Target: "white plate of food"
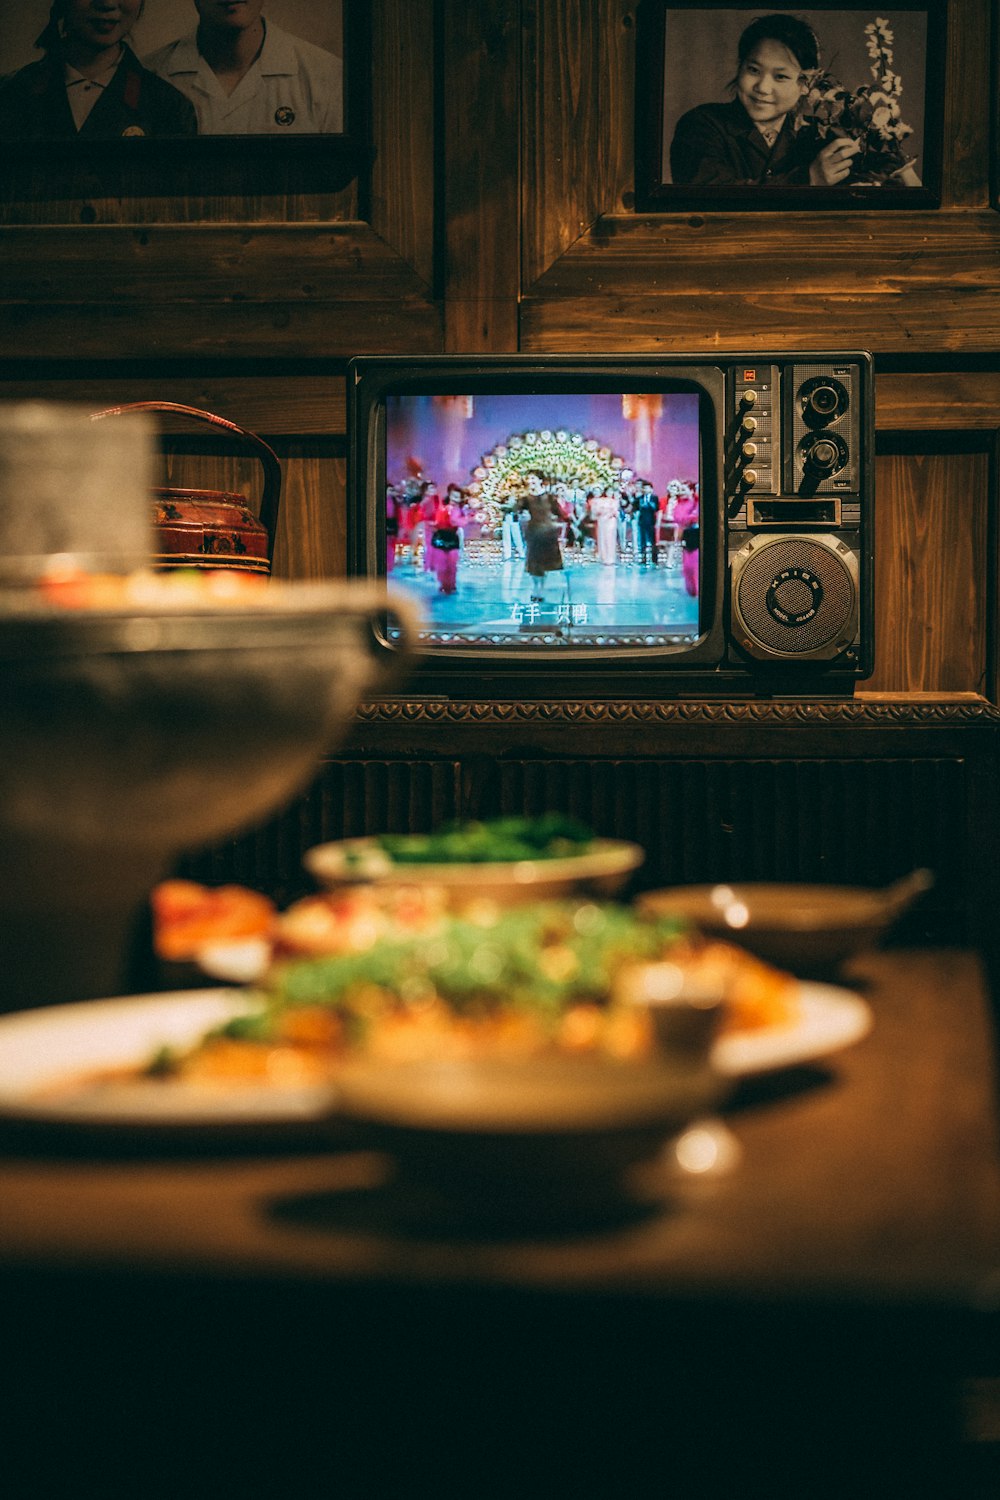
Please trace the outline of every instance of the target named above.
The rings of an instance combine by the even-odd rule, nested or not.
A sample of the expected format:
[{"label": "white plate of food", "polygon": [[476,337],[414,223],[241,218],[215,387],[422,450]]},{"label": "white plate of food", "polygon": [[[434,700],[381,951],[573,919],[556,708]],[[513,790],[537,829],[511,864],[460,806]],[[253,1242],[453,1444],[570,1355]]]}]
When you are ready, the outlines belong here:
[{"label": "white plate of food", "polygon": [[863,1039],[871,1029],[873,1022],[872,1009],[861,996],[840,987],[804,981],[799,987],[796,1017],[788,1024],[743,1031],[735,1030],[721,1036],[715,1043],[712,1062],[724,1076],[736,1079],[818,1061]]},{"label": "white plate of food", "polygon": [[156,1059],[167,1049],[185,1049],[196,1044],[208,1031],[260,1007],[252,992],[228,988],[184,991],[90,1001],[41,1008],[0,1017],[0,1119],[124,1127],[253,1126],[303,1123],[318,1119],[331,1108],[332,1092],[329,1086],[283,1081],[280,1076],[204,1087],[155,1075]]},{"label": "white plate of food", "polygon": [[[155,1076],[156,1059],[166,1050],[193,1047],[208,1031],[261,1008],[255,992],[226,988],[126,997],[51,1007],[0,1017],[0,1119],[127,1128],[205,1128],[317,1124],[335,1113],[336,1085],[297,1076],[287,1048],[275,1049],[265,1077],[204,1082]],[[714,1044],[713,1061],[719,1072],[731,1079],[817,1061],[860,1040],[872,1027],[871,1010],[861,997],[830,985],[801,984],[797,1017],[790,1025],[727,1032]]]}]

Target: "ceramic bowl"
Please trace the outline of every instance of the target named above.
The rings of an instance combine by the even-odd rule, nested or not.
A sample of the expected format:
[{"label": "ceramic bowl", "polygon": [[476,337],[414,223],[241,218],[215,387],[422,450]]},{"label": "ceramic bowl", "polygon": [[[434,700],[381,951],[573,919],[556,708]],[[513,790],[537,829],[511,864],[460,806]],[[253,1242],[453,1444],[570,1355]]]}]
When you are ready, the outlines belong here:
[{"label": "ceramic bowl", "polygon": [[559,858],[503,862],[422,864],[394,862],[374,838],[361,838],[320,845],[306,852],[303,863],[319,884],[329,889],[348,884],[396,884],[432,886],[448,893],[449,905],[459,909],[472,900],[492,899],[507,904],[562,897],[575,892],[589,892],[606,898],[615,895],[646,857],[641,847],[631,842],[595,838],[583,853]]},{"label": "ceramic bowl", "polygon": [[848,959],[877,946],[894,922],[933,883],[929,872],[919,870],[887,889],[825,885],[765,883],[678,887],[646,893],[638,899],[641,909],[658,915],[673,911],[690,920],[704,935],[732,940],[765,960],[803,976],[833,971]]},{"label": "ceramic bowl", "polygon": [[337,1125],[349,1123],[369,1146],[389,1153],[395,1164],[403,1200],[419,1218],[471,1229],[504,1227],[543,1228],[612,1215],[637,1206],[646,1189],[640,1173],[690,1121],[714,1109],[724,1095],[726,1084],[710,1066],[706,1049],[701,1055],[628,1063],[605,1057],[550,1056],[516,1060],[499,1058],[353,1065],[338,1080]]}]

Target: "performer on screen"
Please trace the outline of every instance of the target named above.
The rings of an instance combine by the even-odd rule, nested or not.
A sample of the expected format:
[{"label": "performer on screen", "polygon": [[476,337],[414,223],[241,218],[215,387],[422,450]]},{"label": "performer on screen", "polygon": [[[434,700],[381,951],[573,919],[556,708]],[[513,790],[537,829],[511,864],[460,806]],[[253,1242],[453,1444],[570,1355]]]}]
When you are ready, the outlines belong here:
[{"label": "performer on screen", "polygon": [[521,507],[520,500],[509,495],[504,498],[501,507],[501,550],[502,560],[506,562],[524,558],[526,550],[524,535],[520,519]]},{"label": "performer on screen", "polygon": [[465,521],[462,490],[457,485],[448,485],[445,501],[439,506],[435,517],[428,550],[431,557],[431,567],[438,578],[438,591],[449,596],[457,591],[457,570],[462,548],[461,537],[461,528]]},{"label": "performer on screen", "polygon": [[642,567],[647,564],[647,555],[651,564],[654,568],[658,562],[657,524],[659,513],[659,497],[655,494],[651,481],[644,479],[641,483],[640,490],[635,502],[635,510],[637,521],[637,545],[638,561]]},{"label": "performer on screen", "polygon": [[386,500],[386,538],[387,550],[386,561],[387,573],[392,573],[395,567],[397,547],[400,541],[401,521],[405,508],[400,500],[394,487],[390,485],[387,489]]},{"label": "performer on screen", "polygon": [[691,485],[684,484],[678,495],[673,508],[673,521],[680,530],[682,546],[682,570],[685,589],[689,596],[696,597],[698,593],[699,573],[699,502],[697,494]]},{"label": "performer on screen", "polygon": [[617,560],[618,544],[618,500],[612,488],[609,486],[602,489],[591,501],[591,511],[596,521],[597,554],[599,562],[606,566],[614,565]]},{"label": "performer on screen", "polygon": [[563,572],[564,564],[560,541],[564,518],[554,496],[546,486],[545,478],[539,471],[529,471],[525,476],[527,492],[522,501],[522,509],[526,511],[529,519],[525,528],[526,557],[525,570],[532,580],[531,603],[543,604],[546,579],[549,572]]}]

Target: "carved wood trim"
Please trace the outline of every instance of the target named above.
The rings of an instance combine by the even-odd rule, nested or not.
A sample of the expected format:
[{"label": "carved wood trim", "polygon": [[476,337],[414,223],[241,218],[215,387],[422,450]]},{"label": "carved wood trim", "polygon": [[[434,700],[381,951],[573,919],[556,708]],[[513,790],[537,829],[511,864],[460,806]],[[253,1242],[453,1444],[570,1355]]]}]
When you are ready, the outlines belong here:
[{"label": "carved wood trim", "polygon": [[515,725],[615,726],[730,725],[760,727],[793,725],[847,727],[1000,725],[1000,708],[983,699],[866,702],[862,700],[713,701],[709,700],[605,701],[572,700],[556,702],[420,700],[400,698],[373,700],[361,704],[356,715],[362,725],[403,724],[440,727],[467,726],[480,730]]}]

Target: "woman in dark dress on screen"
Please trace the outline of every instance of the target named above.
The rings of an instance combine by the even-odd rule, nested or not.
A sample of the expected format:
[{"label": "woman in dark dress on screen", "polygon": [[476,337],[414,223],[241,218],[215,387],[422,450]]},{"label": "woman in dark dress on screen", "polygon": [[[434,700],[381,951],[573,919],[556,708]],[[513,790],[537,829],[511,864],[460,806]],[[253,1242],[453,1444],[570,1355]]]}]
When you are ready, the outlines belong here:
[{"label": "woman in dark dress on screen", "polygon": [[678,120],[670,150],[672,182],[683,185],[837,186],[847,180],[859,142],[840,137],[820,147],[811,133],[796,131],[794,122],[797,103],[808,90],[810,77],[819,68],[819,43],[809,24],[789,14],[774,14],[755,19],[742,33],[737,47],[737,74],[729,86],[734,96],[728,103],[706,103],[687,112]]},{"label": "woman in dark dress on screen", "polygon": [[35,43],[45,56],[0,82],[0,140],[112,139],[134,137],[185,137],[197,134],[195,107],[170,84],[142,66],[125,41],[143,10],[143,0],[54,0],[47,25]]},{"label": "woman in dark dress on screen", "polygon": [[527,494],[522,501],[522,509],[526,510],[529,518],[524,532],[526,549],[525,571],[532,580],[531,602],[537,604],[543,603],[546,576],[550,572],[562,572],[565,567],[559,538],[566,522],[554,496],[546,487],[544,476],[536,471],[526,473]]}]

